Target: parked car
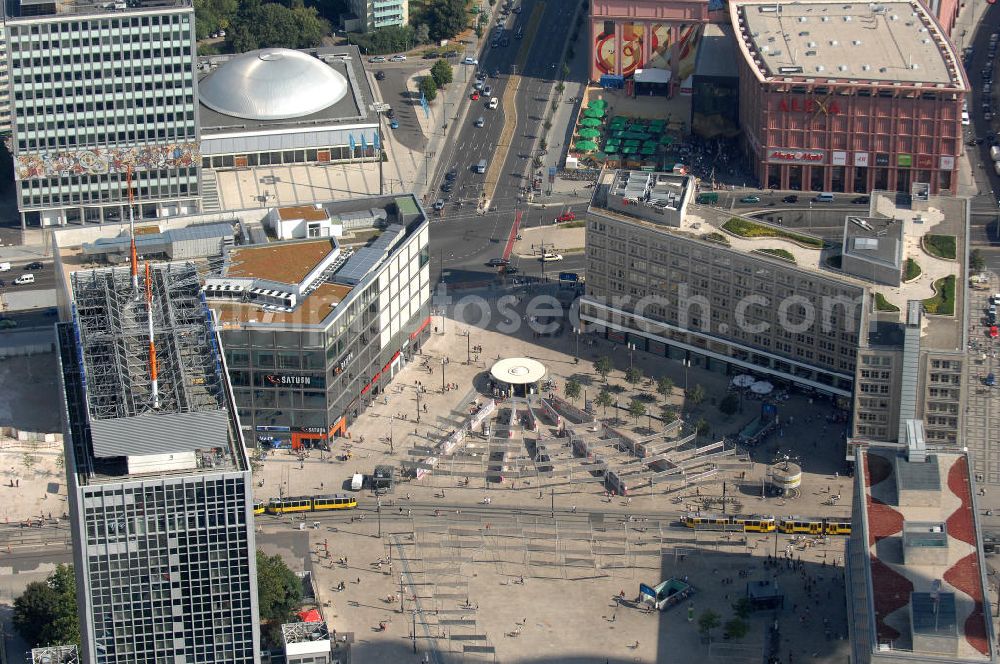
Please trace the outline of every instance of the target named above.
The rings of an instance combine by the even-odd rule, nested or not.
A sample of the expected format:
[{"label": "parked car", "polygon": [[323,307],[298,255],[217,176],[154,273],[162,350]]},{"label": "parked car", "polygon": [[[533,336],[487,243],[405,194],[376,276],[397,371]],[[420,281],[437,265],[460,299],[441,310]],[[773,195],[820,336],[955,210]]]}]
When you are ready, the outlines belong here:
[{"label": "parked car", "polygon": [[380,81],[385,79],[385,72],[382,70],[380,70],[376,72],[375,77],[376,80]]},{"label": "parked car", "polygon": [[446,173],[445,178],[448,181],[454,181],[457,177],[458,174],[457,169],[454,168]]},{"label": "parked car", "polygon": [[852,204],[867,205],[870,203],[870,197],[865,195],[859,196],[851,200]]},{"label": "parked car", "polygon": [[393,109],[390,106],[385,112],[386,117],[390,119],[395,118],[395,114]]},{"label": "parked car", "polygon": [[369,59],[369,63],[383,63],[388,62],[386,58],[382,56],[374,56],[370,58]]},{"label": "parked car", "polygon": [[7,329],[16,328],[18,325],[17,321],[9,318],[0,318],[0,329]]},{"label": "parked car", "polygon": [[408,58],[404,55],[399,54],[392,56],[390,59],[391,62],[405,62]]},{"label": "parked car", "polygon": [[433,205],[433,210],[438,211],[442,210],[445,206],[445,200],[438,198]]},{"label": "parked car", "polygon": [[471,94],[469,98],[473,101],[476,101],[480,99],[480,96],[478,92],[474,90]]},{"label": "parked car", "polygon": [[797,203],[799,199],[798,195],[789,195],[784,197],[781,202],[788,203]]},{"label": "parked car", "polygon": [[23,269],[26,271],[31,270],[39,270],[43,269],[43,263],[36,261],[25,265]]},{"label": "parked car", "polygon": [[488,266],[493,267],[505,266],[509,264],[509,260],[502,258],[492,258],[487,263]]},{"label": "parked car", "polygon": [[467,56],[462,60],[462,64],[467,65],[478,65],[478,59],[471,57]]},{"label": "parked car", "polygon": [[992,387],[996,385],[996,381],[995,374],[991,372],[987,376],[984,381],[984,384],[987,386]]},{"label": "parked car", "polygon": [[517,267],[509,265],[508,265],[504,267],[504,273],[507,274],[516,274],[520,271]]},{"label": "parked car", "polygon": [[446,182],[442,184],[440,188],[442,192],[448,193],[452,191],[455,185],[451,182]]},{"label": "parked car", "polygon": [[542,262],[550,262],[559,261],[563,260],[563,256],[561,254],[553,253],[544,253],[541,257]]},{"label": "parked car", "polygon": [[571,211],[568,211],[555,218],[555,223],[574,221],[576,217],[575,213]]},{"label": "parked car", "polygon": [[393,118],[390,122],[390,128],[393,129],[398,129],[399,125],[398,120],[394,119]]},{"label": "parked car", "polygon": [[751,195],[749,196],[745,196],[739,199],[740,203],[752,204],[756,204],[761,202],[760,197]]}]

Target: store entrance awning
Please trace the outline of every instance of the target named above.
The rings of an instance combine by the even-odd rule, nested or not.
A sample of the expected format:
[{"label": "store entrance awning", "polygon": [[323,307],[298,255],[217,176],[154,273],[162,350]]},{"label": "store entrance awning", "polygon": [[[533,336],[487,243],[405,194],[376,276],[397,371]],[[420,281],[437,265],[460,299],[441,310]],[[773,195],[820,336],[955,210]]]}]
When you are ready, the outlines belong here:
[{"label": "store entrance awning", "polygon": [[634,72],[634,82],[639,83],[666,84],[671,81],[672,72],[666,69],[639,69]]}]

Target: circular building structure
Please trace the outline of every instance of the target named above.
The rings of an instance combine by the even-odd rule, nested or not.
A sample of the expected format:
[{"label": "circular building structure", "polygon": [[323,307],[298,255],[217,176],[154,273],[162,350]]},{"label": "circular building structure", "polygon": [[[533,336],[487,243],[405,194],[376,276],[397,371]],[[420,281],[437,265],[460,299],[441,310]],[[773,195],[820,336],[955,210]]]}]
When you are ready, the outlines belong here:
[{"label": "circular building structure", "polygon": [[506,395],[525,396],[539,392],[540,384],[546,374],[546,367],[540,362],[530,358],[517,357],[501,359],[491,367],[490,374],[497,388]]},{"label": "circular building structure", "polygon": [[769,470],[770,484],[782,495],[794,495],[798,490],[802,482],[802,472],[801,467],[797,464],[786,460],[774,464]]},{"label": "circular building structure", "polygon": [[317,113],[337,103],[348,94],[349,84],[343,75],[320,60],[303,52],[289,49],[273,48],[248,52],[235,57],[199,82],[199,96],[202,104],[224,115],[253,120],[285,120],[303,117]]}]

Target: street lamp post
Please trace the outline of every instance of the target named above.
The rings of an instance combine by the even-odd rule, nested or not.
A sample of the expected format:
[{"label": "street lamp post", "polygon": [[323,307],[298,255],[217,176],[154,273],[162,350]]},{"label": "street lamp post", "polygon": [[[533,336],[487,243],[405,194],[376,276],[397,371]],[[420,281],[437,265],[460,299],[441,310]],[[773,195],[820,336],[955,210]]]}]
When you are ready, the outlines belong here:
[{"label": "street lamp post", "polygon": [[685,357],[683,363],[685,370],[684,377],[685,375],[685,395],[687,395],[689,387],[688,380],[688,370],[691,364],[690,357]]},{"label": "street lamp post", "polygon": [[471,364],[471,331],[467,329],[465,335],[467,339],[467,364]]},{"label": "street lamp post", "polygon": [[442,393],[446,392],[445,391],[445,358],[442,358],[441,363],[442,386]]},{"label": "street lamp post", "polygon": [[578,327],[574,327],[574,332],[576,336],[576,344],[574,357],[575,361],[579,359],[579,340],[580,330]]},{"label": "street lamp post", "polygon": [[629,354],[630,369],[630,373],[632,373],[633,365],[633,352],[637,346],[635,344],[630,342],[631,343],[627,343]]},{"label": "street lamp post", "polygon": [[393,441],[393,434],[394,414],[390,414],[389,423],[390,421],[389,435],[390,455],[394,454]]},{"label": "street lamp post", "polygon": [[381,521],[381,499],[379,495],[377,498],[377,505],[376,509],[378,521],[378,537],[380,540],[382,536]]},{"label": "street lamp post", "polygon": [[417,386],[416,389],[417,390],[416,395],[416,422],[419,423],[420,421],[421,404],[420,401],[420,386]]}]

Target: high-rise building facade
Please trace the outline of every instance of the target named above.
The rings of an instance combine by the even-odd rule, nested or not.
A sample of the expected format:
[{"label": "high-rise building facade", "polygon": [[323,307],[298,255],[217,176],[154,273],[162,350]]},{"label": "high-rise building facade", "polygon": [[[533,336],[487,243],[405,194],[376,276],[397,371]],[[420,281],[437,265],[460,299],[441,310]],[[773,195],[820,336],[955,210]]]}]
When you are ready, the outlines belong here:
[{"label": "high-rise building facade", "polygon": [[[81,655],[87,664],[129,664],[162,662],[254,664],[260,660],[251,472],[217,334],[193,265],[173,263],[159,265],[140,279],[139,293],[134,292],[128,268],[75,272],[69,276],[73,317],[57,327],[65,401],[65,450],[81,632]],[[150,351],[150,324],[157,352]]]},{"label": "high-rise building facade", "polygon": [[354,21],[349,20],[350,28],[365,32],[369,32],[373,30],[393,26],[405,26],[408,22],[408,0],[351,0],[350,7],[355,17]]},{"label": "high-rise building facade", "polygon": [[199,152],[196,90],[194,12],[187,0],[147,3],[140,0],[120,1],[103,5],[89,3],[21,0],[5,18],[5,30],[12,132],[10,138],[22,225],[44,227],[64,224],[118,222],[128,217],[123,208],[128,202],[127,172],[132,170],[138,215],[149,218],[197,211],[199,203]]}]

